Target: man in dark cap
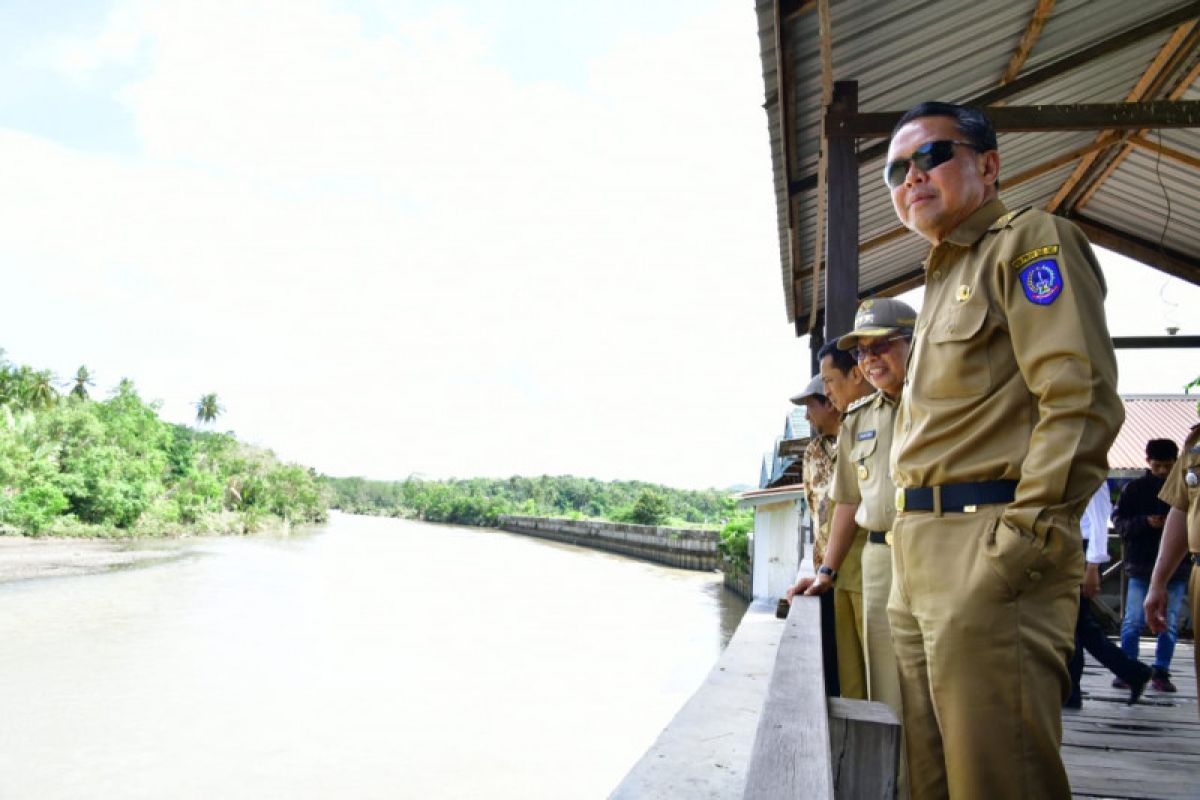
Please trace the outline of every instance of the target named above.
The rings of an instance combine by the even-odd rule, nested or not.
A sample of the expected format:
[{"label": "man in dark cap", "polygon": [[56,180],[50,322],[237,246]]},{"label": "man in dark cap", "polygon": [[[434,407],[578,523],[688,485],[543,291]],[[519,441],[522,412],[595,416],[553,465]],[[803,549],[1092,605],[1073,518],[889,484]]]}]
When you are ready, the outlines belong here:
[{"label": "man in dark cap", "polygon": [[793,404],[806,407],[805,416],[810,425],[811,436],[802,458],[805,497],[813,524],[814,543],[813,566],[818,568],[823,562],[824,552],[828,542],[830,517],[828,489],[833,472],[837,436],[840,426],[840,414],[826,395],[822,378],[819,374],[812,378],[804,391],[789,399]]}]

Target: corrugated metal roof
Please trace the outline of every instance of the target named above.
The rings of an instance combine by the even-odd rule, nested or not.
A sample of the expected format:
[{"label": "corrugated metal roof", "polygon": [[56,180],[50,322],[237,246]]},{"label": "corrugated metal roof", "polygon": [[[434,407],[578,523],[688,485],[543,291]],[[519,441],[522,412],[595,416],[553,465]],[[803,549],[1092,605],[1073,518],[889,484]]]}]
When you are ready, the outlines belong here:
[{"label": "corrugated metal roof", "polygon": [[[996,88],[1034,14],[1035,2],[936,0],[896,3],[873,0],[830,0],[833,80],[857,80],[859,112],[899,112],[927,99],[963,102]],[[780,239],[781,275],[789,321],[808,319],[812,295],[811,276],[817,217],[815,184],[822,124],[820,47],[816,3],[793,0],[756,0]],[[1160,156],[1144,145],[1132,147],[1113,170],[1088,176],[1099,185],[1089,196],[1086,181],[1055,212],[1109,229],[1117,241],[1104,244],[1115,250],[1120,244],[1167,251],[1155,266],[1200,284],[1200,128],[1161,130],[1161,145],[1172,153]],[[1180,25],[1135,40],[1005,99],[1009,106],[1124,103],[1163,50],[1179,51],[1160,88],[1142,99],[1200,100],[1200,36],[1182,37]],[[881,178],[884,156],[859,163],[859,295],[895,292],[920,280],[920,265],[929,249],[923,239],[900,228]],[[1200,17],[1200,5],[1193,0],[1058,0],[1017,78],[1048,66],[1172,11]],[[1000,136],[1002,198],[1009,207],[1047,206],[1073,176],[1078,159],[1033,178],[1013,183],[1012,179],[1095,142],[1099,132],[1005,133]],[[777,6],[783,5],[781,63],[776,48]],[[788,243],[794,235],[798,258],[794,277]],[[1142,132],[1150,143],[1159,144],[1160,132]],[[886,233],[894,237],[864,249]],[[788,78],[781,92],[779,66]],[[860,150],[880,140],[860,140]],[[789,135],[785,160],[783,130]]]},{"label": "corrugated metal roof", "polygon": [[1145,446],[1150,439],[1161,438],[1171,439],[1181,446],[1189,430],[1200,421],[1197,406],[1200,396],[1194,395],[1123,395],[1123,399],[1126,415],[1126,420],[1109,452],[1108,458],[1110,470],[1140,470],[1146,467]]}]

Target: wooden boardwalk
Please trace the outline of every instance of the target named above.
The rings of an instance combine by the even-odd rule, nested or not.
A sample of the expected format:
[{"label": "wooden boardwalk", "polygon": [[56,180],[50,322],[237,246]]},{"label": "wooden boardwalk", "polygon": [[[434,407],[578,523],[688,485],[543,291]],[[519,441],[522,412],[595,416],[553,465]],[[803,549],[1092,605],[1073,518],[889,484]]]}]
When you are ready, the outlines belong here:
[{"label": "wooden boardwalk", "polygon": [[[1083,679],[1083,709],[1063,712],[1064,741],[1062,750],[1075,798],[1200,798],[1200,719],[1193,668],[1195,654],[1192,642],[1179,641],[1172,663],[1172,678],[1179,691],[1175,694],[1161,693],[1148,686],[1137,706],[1126,706],[1128,692],[1111,687],[1112,675],[1087,654]],[[1152,640],[1144,639],[1140,653],[1144,662],[1152,659]]]}]

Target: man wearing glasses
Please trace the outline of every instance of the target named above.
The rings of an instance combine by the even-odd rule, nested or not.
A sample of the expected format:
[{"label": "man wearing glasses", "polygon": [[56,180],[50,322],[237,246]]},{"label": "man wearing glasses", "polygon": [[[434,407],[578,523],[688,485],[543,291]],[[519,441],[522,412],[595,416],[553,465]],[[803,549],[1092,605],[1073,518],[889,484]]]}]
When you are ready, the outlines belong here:
[{"label": "man wearing glasses", "polygon": [[[884,702],[902,719],[902,698],[887,609],[893,574],[891,547],[895,508],[895,485],[891,478],[890,461],[896,405],[904,386],[909,352],[917,313],[910,305],[894,299],[867,299],[858,307],[854,330],[838,339],[838,348],[851,351],[865,377],[877,391],[851,409],[844,422],[846,448],[837,463],[830,495],[835,503],[855,508],[853,523],[868,531],[868,540],[861,555],[865,648],[869,700]],[[899,796],[907,798],[907,769],[900,768]]]},{"label": "man wearing glasses", "polygon": [[1125,417],[1116,389],[1116,366],[1103,305],[1106,284],[1085,237],[1073,224],[1037,209],[1008,210],[998,198],[1000,159],[994,129],[978,108],[925,102],[904,115],[892,133],[884,176],[900,222],[933,245],[925,264],[926,296],[916,324],[907,382],[898,407],[892,456],[898,513],[893,531],[894,584],[888,608],[901,683],[910,785],[913,798],[1068,798],[1071,792],[1060,754],[1062,704],[1071,688],[1067,669],[1084,568],[1078,519],[1107,472],[1106,454]]}]

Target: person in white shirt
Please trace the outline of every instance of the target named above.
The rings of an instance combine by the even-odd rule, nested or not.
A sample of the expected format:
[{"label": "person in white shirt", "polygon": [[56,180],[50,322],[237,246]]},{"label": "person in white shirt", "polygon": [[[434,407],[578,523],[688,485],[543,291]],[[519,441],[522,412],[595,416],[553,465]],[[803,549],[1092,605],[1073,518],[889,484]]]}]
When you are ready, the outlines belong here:
[{"label": "person in white shirt", "polygon": [[1090,613],[1090,599],[1098,595],[1100,587],[1100,565],[1110,560],[1107,548],[1108,524],[1112,511],[1110,491],[1106,482],[1101,484],[1089,502],[1080,520],[1086,563],[1086,567],[1075,631],[1075,651],[1068,665],[1072,684],[1071,695],[1064,704],[1064,708],[1077,709],[1083,705],[1080,684],[1084,664],[1083,650],[1087,650],[1098,661],[1129,686],[1129,705],[1135,703],[1143,692],[1151,676],[1150,666],[1128,656],[1106,636]]}]

